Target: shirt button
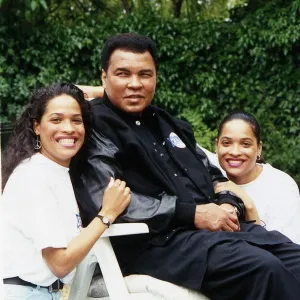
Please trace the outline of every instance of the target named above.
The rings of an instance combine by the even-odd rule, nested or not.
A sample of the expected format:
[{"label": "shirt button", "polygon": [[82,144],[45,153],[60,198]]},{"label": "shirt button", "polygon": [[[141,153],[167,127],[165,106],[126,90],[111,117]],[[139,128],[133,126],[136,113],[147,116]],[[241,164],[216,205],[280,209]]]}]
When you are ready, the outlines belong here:
[{"label": "shirt button", "polygon": [[157,152],[157,149],[154,149],[155,152]]},{"label": "shirt button", "polygon": [[183,169],[187,172],[189,170],[186,168]]},{"label": "shirt button", "polygon": [[164,146],[165,145],[165,141],[161,143],[163,144],[162,145]]},{"label": "shirt button", "polygon": [[156,144],[156,142],[153,142],[154,147]]},{"label": "shirt button", "polygon": [[135,122],[137,126],[140,126],[141,124],[141,122],[139,121],[137,121]]},{"label": "shirt button", "polygon": [[178,176],[177,173],[174,173],[174,176],[177,177]]},{"label": "shirt button", "polygon": [[159,155],[162,157],[165,155],[162,153]]}]

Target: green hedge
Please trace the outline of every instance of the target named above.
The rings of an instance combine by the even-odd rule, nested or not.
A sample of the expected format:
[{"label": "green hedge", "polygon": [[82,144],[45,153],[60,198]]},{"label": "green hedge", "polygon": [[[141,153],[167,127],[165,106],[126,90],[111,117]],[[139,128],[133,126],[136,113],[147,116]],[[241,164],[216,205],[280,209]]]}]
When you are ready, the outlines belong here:
[{"label": "green hedge", "polygon": [[198,142],[212,150],[217,127],[221,117],[238,108],[244,109],[254,114],[260,122],[263,128],[264,156],[267,161],[292,175],[300,184],[300,112],[300,4],[300,0],[284,1],[275,0],[271,1],[250,1],[248,6],[233,11],[229,22],[208,21],[201,23],[184,19],[164,20],[150,12],[142,16],[121,16],[113,20],[99,20],[93,19],[78,22],[74,27],[50,22],[36,27],[31,25],[10,27],[2,26],[0,40],[0,97],[2,101],[2,122],[10,122],[19,114],[33,89],[39,86],[59,81],[68,81],[84,84],[99,84],[100,72],[99,58],[101,49],[106,38],[116,33],[133,31],[151,36],[157,42],[160,58],[158,89],[155,99],[157,104],[166,108],[173,113],[190,121],[194,126]]}]

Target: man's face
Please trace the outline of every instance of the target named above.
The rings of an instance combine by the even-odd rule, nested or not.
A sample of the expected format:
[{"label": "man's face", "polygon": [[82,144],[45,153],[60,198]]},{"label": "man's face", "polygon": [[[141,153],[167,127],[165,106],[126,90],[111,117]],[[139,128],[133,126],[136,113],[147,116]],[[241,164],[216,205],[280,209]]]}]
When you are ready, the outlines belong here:
[{"label": "man's face", "polygon": [[130,113],[141,113],[151,102],[155,93],[156,83],[156,71],[154,62],[151,54],[147,51],[143,53],[135,53],[117,49],[111,54],[107,72],[102,69],[102,81],[106,92],[112,104],[121,110]]}]

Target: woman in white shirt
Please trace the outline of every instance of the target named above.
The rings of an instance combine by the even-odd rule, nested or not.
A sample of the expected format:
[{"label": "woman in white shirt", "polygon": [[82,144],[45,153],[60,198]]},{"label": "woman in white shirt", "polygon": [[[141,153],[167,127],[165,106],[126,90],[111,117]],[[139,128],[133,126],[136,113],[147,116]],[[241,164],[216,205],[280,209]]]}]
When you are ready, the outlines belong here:
[{"label": "woman in white shirt", "polygon": [[88,253],[96,241],[106,229],[127,206],[130,201],[130,190],[123,181],[111,179],[103,197],[103,205],[100,212],[90,224],[81,232],[81,221],[76,201],[68,172],[71,160],[76,154],[84,143],[88,114],[87,104],[82,91],[72,84],[56,84],[38,90],[34,93],[30,102],[14,127],[14,133],[7,147],[2,169],[4,191],[1,203],[4,241],[1,246],[3,253],[4,299],[59,299],[59,289],[72,279],[76,267]]},{"label": "woman in white shirt", "polygon": [[220,124],[216,141],[216,147],[217,157],[212,153],[205,151],[213,163],[220,166],[225,172],[230,181],[218,184],[215,188],[217,192],[225,190],[230,190],[240,196],[250,208],[250,210],[256,206],[260,219],[260,223],[269,230],[278,230],[287,236],[294,242],[300,244],[300,199],[298,186],[294,180],[287,174],[273,167],[269,164],[264,164],[261,159],[262,148],[261,133],[260,127],[255,117],[250,114],[243,112],[235,112],[225,117]]}]

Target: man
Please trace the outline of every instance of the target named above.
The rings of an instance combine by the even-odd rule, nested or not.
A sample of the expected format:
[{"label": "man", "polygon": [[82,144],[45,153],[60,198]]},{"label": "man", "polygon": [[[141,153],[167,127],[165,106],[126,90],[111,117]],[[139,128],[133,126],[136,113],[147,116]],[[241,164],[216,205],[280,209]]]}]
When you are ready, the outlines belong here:
[{"label": "man", "polygon": [[150,229],[150,235],[124,239],[116,245],[116,252],[125,274],[145,274],[205,293],[212,299],[264,300],[269,299],[298,299],[300,291],[300,247],[278,232],[269,232],[258,225],[244,223],[245,208],[241,200],[230,192],[215,195],[214,186],[217,182],[226,180],[217,168],[211,165],[202,150],[196,147],[196,142],[190,125],[171,116],[165,111],[150,104],[154,96],[156,84],[157,60],[155,44],[150,38],[135,34],[122,34],[108,39],[102,52],[102,79],[105,92],[103,99],[96,99],[90,102],[92,124],[85,153],[86,159],[72,174],[78,200],[87,222],[91,221],[97,214],[101,205],[103,191],[111,176],[124,180],[131,189],[131,203],[125,212],[118,218],[118,222],[146,222]]}]

